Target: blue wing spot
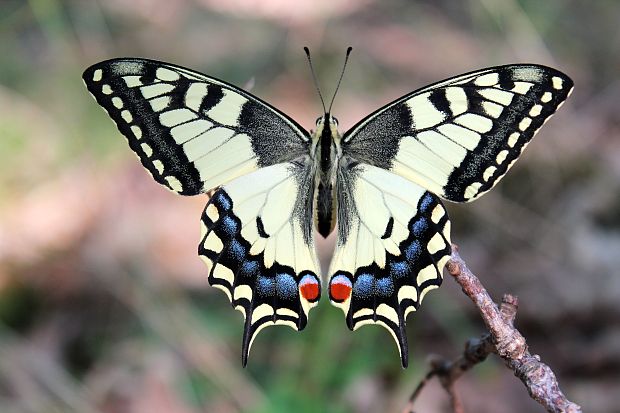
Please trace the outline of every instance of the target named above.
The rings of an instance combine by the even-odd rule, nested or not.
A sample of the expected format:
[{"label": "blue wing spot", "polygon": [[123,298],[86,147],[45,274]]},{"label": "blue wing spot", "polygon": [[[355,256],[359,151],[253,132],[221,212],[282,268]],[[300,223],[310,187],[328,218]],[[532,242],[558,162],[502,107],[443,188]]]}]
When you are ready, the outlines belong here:
[{"label": "blue wing spot", "polygon": [[429,193],[425,193],[427,194],[421,199],[419,207],[419,210],[424,213],[429,212],[430,207],[433,203],[433,198]]},{"label": "blue wing spot", "polygon": [[234,239],[233,239],[227,247],[227,250],[229,254],[234,260],[239,262],[243,260],[245,258],[246,254],[246,249],[238,240]]},{"label": "blue wing spot", "polygon": [[220,207],[225,211],[229,211],[232,207],[232,203],[229,197],[222,191],[218,191],[218,192],[214,197],[214,203]]},{"label": "blue wing spot", "polygon": [[402,278],[407,276],[410,272],[408,263],[406,261],[403,261],[399,262],[394,262],[390,263],[390,276],[397,278]]},{"label": "blue wing spot", "polygon": [[375,285],[375,289],[378,294],[383,296],[386,297],[391,295],[394,291],[394,285],[393,281],[389,278],[385,277],[387,278],[381,278],[377,280]]},{"label": "blue wing spot", "polygon": [[372,275],[368,274],[362,274],[357,277],[353,287],[353,292],[356,296],[365,298],[371,296],[373,291],[373,284],[375,279]]},{"label": "blue wing spot", "polygon": [[237,232],[239,227],[239,223],[232,217],[227,215],[221,219],[220,227],[229,237],[233,237]]},{"label": "blue wing spot", "polygon": [[256,261],[245,261],[241,266],[239,271],[239,275],[242,277],[253,278],[257,276],[259,272],[259,263]]},{"label": "blue wing spot", "polygon": [[410,225],[411,229],[411,230],[415,236],[419,238],[423,236],[424,232],[428,229],[428,222],[426,218],[422,217],[420,217],[414,222]]},{"label": "blue wing spot", "polygon": [[281,274],[277,274],[275,278],[276,287],[276,291],[279,298],[286,299],[290,300],[296,298],[298,291],[298,287],[296,282],[294,278],[288,274],[285,273]]},{"label": "blue wing spot", "polygon": [[259,276],[257,280],[256,287],[258,294],[262,296],[266,296],[270,297],[275,295],[276,289],[276,280],[273,278]]},{"label": "blue wing spot", "polygon": [[406,258],[410,261],[414,261],[418,259],[422,251],[421,245],[420,244],[418,240],[413,240],[409,246],[407,246],[404,252]]}]

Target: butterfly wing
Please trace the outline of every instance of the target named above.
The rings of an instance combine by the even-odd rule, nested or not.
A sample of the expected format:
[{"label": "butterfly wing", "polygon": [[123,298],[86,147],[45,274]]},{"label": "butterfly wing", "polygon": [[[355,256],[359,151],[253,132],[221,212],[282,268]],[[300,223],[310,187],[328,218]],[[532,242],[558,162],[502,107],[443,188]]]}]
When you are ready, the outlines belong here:
[{"label": "butterfly wing", "polygon": [[243,313],[245,322],[242,350],[242,362],[245,367],[250,348],[257,332],[269,325],[286,324],[299,331],[305,327],[309,310],[317,303],[320,297],[320,285],[317,259],[315,253],[312,214],[312,186],[314,177],[310,172],[310,160],[306,157],[292,162],[276,164],[232,180],[217,190],[208,203],[201,218],[203,233],[198,252],[209,268],[209,284],[224,290],[234,307]]},{"label": "butterfly wing", "polygon": [[345,157],[341,161],[338,172],[338,235],[336,249],[330,267],[331,278],[329,288],[331,302],[344,310],[348,327],[352,330],[369,323],[377,323],[387,328],[392,334],[398,346],[403,366],[408,366],[408,351],[405,322],[408,313],[417,309],[426,293],[441,284],[443,267],[449,258],[451,252],[449,235],[450,225],[447,214],[439,198],[413,182],[391,172],[371,165],[358,163]]},{"label": "butterfly wing", "polygon": [[554,69],[536,65],[508,65],[478,71],[452,78],[408,94],[378,110],[346,132],[343,137],[343,152],[360,161],[389,170],[414,182],[448,200],[458,202],[472,201],[490,190],[507,172],[539,129],[558,109],[572,91],[573,83],[566,75]]},{"label": "butterfly wing", "polygon": [[567,98],[574,84],[567,76],[553,69],[535,65],[509,65],[482,70],[459,76],[413,92],[383,107],[360,122],[342,136],[342,156],[338,168],[338,238],[330,272],[330,300],[345,311],[347,324],[351,330],[368,323],[378,323],[390,331],[398,344],[403,366],[407,365],[407,342],[404,327],[407,314],[417,308],[426,292],[440,285],[443,269],[451,252],[449,219],[438,197],[457,202],[472,201],[490,190],[506,173],[538,130]]},{"label": "butterfly wing", "polygon": [[96,64],[85,71],[83,77],[88,89],[116,123],[143,164],[157,182],[182,195],[195,195],[216,188],[201,217],[203,233],[198,252],[209,268],[209,282],[226,293],[233,305],[245,315],[245,326],[241,361],[246,365],[249,350],[256,333],[265,326],[284,323],[298,330],[305,328],[309,311],[321,297],[312,227],[312,193],[313,183],[308,156],[309,136],[298,124],[263,101],[227,83],[175,65],[142,59],[129,58],[112,60]]},{"label": "butterfly wing", "polygon": [[290,118],[256,97],[227,83],[175,65],[138,58],[126,58],[106,61],[93,65],[84,72],[83,79],[89,91],[115,122],[118,128],[127,139],[131,148],[157,182],[182,195],[193,195],[207,191],[230,180],[263,167],[291,160],[308,153],[309,138],[307,132]]}]

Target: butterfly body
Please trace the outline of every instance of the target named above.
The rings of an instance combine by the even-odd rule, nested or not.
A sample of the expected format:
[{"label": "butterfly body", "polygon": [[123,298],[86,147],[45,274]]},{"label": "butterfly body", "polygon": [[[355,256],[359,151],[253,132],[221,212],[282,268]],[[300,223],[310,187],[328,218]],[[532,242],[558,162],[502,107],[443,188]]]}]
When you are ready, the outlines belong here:
[{"label": "butterfly body", "polygon": [[88,68],[82,75],[88,89],[113,120],[143,164],[157,182],[182,195],[212,194],[201,217],[201,239],[197,251],[207,266],[209,283],[223,291],[245,320],[241,358],[245,365],[255,335],[266,326],[282,324],[301,331],[307,324],[308,313],[321,300],[321,274],[315,250],[315,230],[324,238],[336,229],[336,246],[328,272],[327,291],[331,302],[344,311],[346,324],[352,331],[368,323],[386,327],[396,341],[403,366],[409,361],[405,323],[408,314],[418,309],[424,295],[441,284],[442,271],[451,254],[449,218],[440,198],[456,202],[470,202],[487,192],[504,176],[542,125],[569,96],[573,81],[555,69],[531,64],[499,66],[468,73],[422,88],[382,107],[342,134],[329,110],[317,120],[316,130],[310,134],[292,119],[260,99],[228,83],[176,65],[144,59],[128,58],[104,61]]},{"label": "butterfly body", "polygon": [[327,237],[333,230],[335,226],[335,220],[336,204],[337,200],[335,191],[336,185],[336,165],[341,155],[340,141],[341,137],[337,128],[338,124],[336,119],[327,112],[325,115],[317,119],[316,124],[317,128],[312,137],[314,152],[313,161],[316,166],[316,180],[315,187],[316,201],[315,205],[316,215],[315,223],[316,229],[323,237]]}]

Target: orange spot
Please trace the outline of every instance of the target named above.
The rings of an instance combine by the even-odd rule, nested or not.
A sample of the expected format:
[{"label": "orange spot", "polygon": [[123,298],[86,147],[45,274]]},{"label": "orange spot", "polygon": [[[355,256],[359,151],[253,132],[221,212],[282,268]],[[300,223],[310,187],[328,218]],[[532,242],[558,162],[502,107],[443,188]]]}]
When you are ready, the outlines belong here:
[{"label": "orange spot", "polygon": [[348,279],[341,278],[340,280],[335,278],[330,285],[330,295],[331,299],[337,302],[342,302],[348,299],[350,296],[352,288],[351,289],[351,284]]},{"label": "orange spot", "polygon": [[312,302],[317,300],[320,294],[319,285],[317,281],[311,278],[305,278],[300,285],[300,290],[301,294],[307,301]]}]

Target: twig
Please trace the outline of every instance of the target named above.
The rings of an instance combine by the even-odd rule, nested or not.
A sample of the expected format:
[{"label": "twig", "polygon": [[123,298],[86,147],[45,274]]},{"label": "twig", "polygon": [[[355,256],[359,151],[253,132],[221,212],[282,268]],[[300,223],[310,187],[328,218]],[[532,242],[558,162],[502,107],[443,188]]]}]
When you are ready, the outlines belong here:
[{"label": "twig", "polygon": [[474,303],[478,309],[489,332],[479,338],[467,340],[463,355],[452,361],[434,355],[430,361],[431,369],[415,389],[404,412],[413,412],[413,404],[429,380],[436,375],[450,397],[454,413],[463,413],[464,409],[454,388],[455,381],[465,372],[486,359],[489,354],[496,352],[526,387],[530,396],[544,407],[548,412],[557,413],[563,412],[572,413],[582,413],[580,406],[567,400],[559,388],[556,377],[549,366],[540,361],[540,357],[529,352],[525,338],[513,325],[518,306],[517,298],[509,294],[504,295],[500,308],[495,304],[480,281],[468,268],[458,252],[458,247],[454,244],[451,259],[447,265],[448,273],[453,276],[464,292]]}]

